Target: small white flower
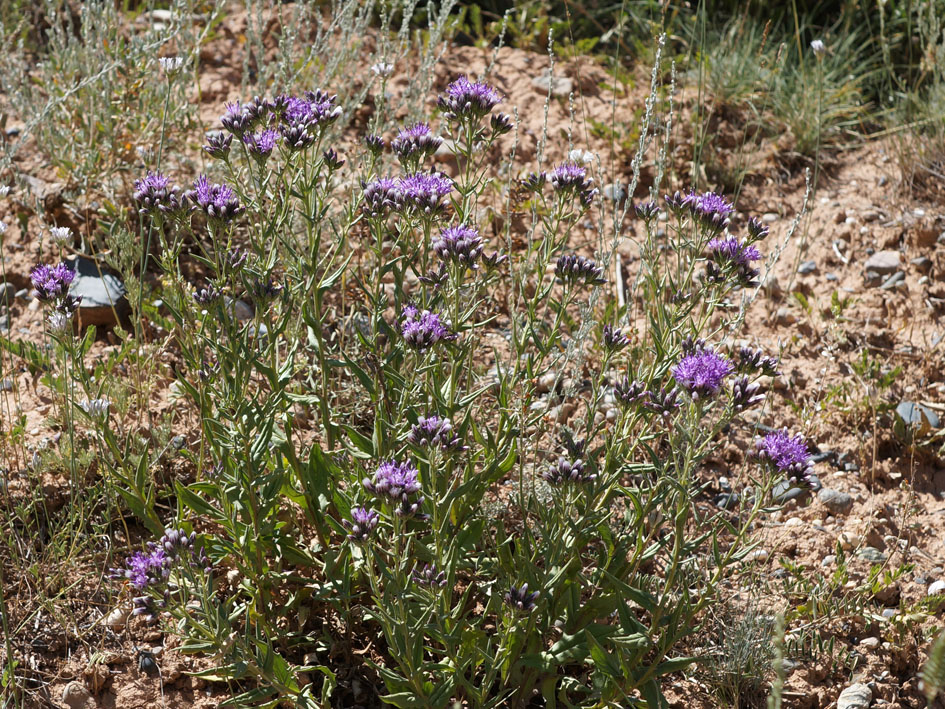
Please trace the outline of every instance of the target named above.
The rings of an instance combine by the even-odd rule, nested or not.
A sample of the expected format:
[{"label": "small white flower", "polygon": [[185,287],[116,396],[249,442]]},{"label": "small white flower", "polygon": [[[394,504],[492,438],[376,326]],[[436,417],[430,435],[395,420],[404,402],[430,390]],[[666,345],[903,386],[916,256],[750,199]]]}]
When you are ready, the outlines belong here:
[{"label": "small white flower", "polygon": [[5,197],[9,194],[10,190],[10,186],[8,185],[0,185],[0,198]]},{"label": "small white flower", "polygon": [[0,235],[1,235],[5,234],[9,226],[5,223],[7,222],[0,221]]},{"label": "small white flower", "polygon": [[88,400],[87,398],[78,404],[91,418],[102,418],[107,416],[110,402],[107,398]]},{"label": "small white flower", "polygon": [[183,58],[178,56],[174,56],[172,57],[160,57],[159,61],[161,68],[167,76],[174,76],[181,68],[183,64]]},{"label": "small white flower", "polygon": [[50,239],[56,244],[62,246],[72,240],[72,230],[68,227],[52,227],[50,230]]},{"label": "small white flower", "polygon": [[595,157],[594,153],[580,149],[575,149],[570,151],[568,156],[570,161],[578,164],[589,165],[593,162]]},{"label": "small white flower", "polygon": [[51,330],[56,333],[64,333],[71,330],[72,314],[55,310],[48,316],[48,322]]},{"label": "small white flower", "polygon": [[818,58],[822,56],[826,53],[826,47],[823,41],[819,39],[811,41],[810,46],[813,52]]},{"label": "small white flower", "polygon": [[388,77],[392,74],[394,67],[393,63],[383,62],[379,62],[371,66],[371,71],[377,76],[384,78]]}]

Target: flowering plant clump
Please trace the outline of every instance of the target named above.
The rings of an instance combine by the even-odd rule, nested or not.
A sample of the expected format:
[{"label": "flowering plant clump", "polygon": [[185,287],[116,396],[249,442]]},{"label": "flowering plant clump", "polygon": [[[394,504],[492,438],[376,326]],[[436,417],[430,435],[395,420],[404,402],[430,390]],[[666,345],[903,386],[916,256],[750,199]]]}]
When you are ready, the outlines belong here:
[{"label": "flowering plant clump", "polygon": [[234,190],[227,185],[211,183],[206,176],[202,175],[195,181],[193,189],[185,192],[184,196],[205,212],[210,219],[225,223],[231,221],[242,214],[245,210]]}]

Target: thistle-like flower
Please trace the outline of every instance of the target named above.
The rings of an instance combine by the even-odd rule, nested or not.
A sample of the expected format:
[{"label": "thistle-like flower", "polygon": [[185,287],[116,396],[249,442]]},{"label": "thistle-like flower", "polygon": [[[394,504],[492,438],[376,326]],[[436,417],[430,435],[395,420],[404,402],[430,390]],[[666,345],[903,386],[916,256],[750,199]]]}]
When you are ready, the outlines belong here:
[{"label": "thistle-like flower", "polygon": [[751,375],[760,372],[766,376],[776,376],[780,373],[778,368],[780,363],[777,357],[770,356],[766,356],[762,350],[754,350],[748,347],[740,347],[734,354],[735,365],[736,369],[739,373]]},{"label": "thistle-like flower", "polygon": [[810,485],[813,465],[806,442],[799,433],[791,437],[786,428],[782,430],[771,432],[756,440],[754,456],[764,465],[783,475],[792,483],[799,485]]},{"label": "thistle-like flower", "polygon": [[396,206],[399,198],[397,182],[390,177],[382,177],[363,185],[363,203],[362,208],[366,214],[373,217],[384,216],[388,211]]},{"label": "thistle-like flower", "polygon": [[700,195],[691,191],[684,199],[684,203],[688,206],[694,216],[706,226],[714,231],[719,231],[730,223],[730,217],[734,212],[734,207],[720,195],[712,192],[706,192]]},{"label": "thistle-like flower", "polygon": [[411,575],[412,581],[419,586],[430,588],[440,588],[446,585],[446,576],[444,572],[438,571],[435,564],[424,564],[423,568],[415,567]]},{"label": "thistle-like flower", "polygon": [[679,396],[680,390],[676,387],[669,389],[665,387],[661,387],[659,391],[653,390],[649,390],[646,394],[646,400],[643,406],[660,415],[664,420],[668,420],[673,413],[680,407]]},{"label": "thistle-like flower", "polygon": [[528,593],[528,584],[526,583],[519,587],[512,586],[504,597],[505,602],[514,609],[524,612],[529,612],[535,609],[537,600],[540,594],[538,591]]},{"label": "thistle-like flower", "polygon": [[597,476],[587,471],[584,462],[580,459],[570,461],[563,457],[559,457],[556,463],[551,465],[542,472],[542,476],[550,485],[560,485],[566,483],[585,483],[594,481]]},{"label": "thistle-like flower", "polygon": [[329,171],[333,172],[338,170],[345,164],[345,160],[339,156],[337,152],[334,149],[330,148],[323,152],[322,156],[323,164],[327,167]]},{"label": "thistle-like flower", "polygon": [[627,347],[630,343],[630,338],[626,336],[622,330],[606,324],[603,328],[602,339],[603,344],[606,349],[612,352],[616,352]]},{"label": "thistle-like flower", "polygon": [[549,181],[556,192],[564,194],[576,194],[583,193],[592,189],[593,180],[587,176],[587,169],[573,162],[566,162],[554,168],[548,176]]},{"label": "thistle-like flower", "polygon": [[402,177],[397,182],[397,208],[407,213],[414,212],[430,216],[439,213],[444,207],[443,200],[453,189],[453,180],[440,173],[415,173]]},{"label": "thistle-like flower", "polygon": [[415,446],[422,448],[435,447],[445,451],[466,450],[461,444],[461,440],[454,434],[451,420],[434,415],[429,417],[419,417],[417,423],[413,425],[406,438],[408,442]]},{"label": "thistle-like flower", "polygon": [[529,191],[537,193],[540,192],[546,183],[548,178],[547,173],[543,171],[539,172],[530,172],[522,182],[523,188]]},{"label": "thistle-like flower", "polygon": [[373,479],[364,478],[362,484],[366,490],[374,494],[396,502],[420,492],[421,488],[416,467],[410,461],[401,463],[392,460],[383,462],[375,471]]},{"label": "thistle-like flower", "polygon": [[160,57],[158,60],[162,71],[169,77],[176,75],[182,68],[184,61],[183,57],[177,56],[173,56],[169,57]]},{"label": "thistle-like flower", "polygon": [[760,384],[751,381],[748,377],[743,375],[736,378],[732,387],[732,393],[733,407],[736,412],[740,412],[759,404],[764,401],[765,396],[761,391]]},{"label": "thistle-like flower", "polygon": [[210,156],[217,159],[225,159],[228,157],[232,141],[232,135],[221,131],[211,131],[206,137],[207,141],[204,150]]},{"label": "thistle-like flower", "polygon": [[414,125],[401,129],[397,136],[391,143],[392,150],[404,164],[415,163],[434,154],[442,144],[442,139],[433,134],[428,124],[421,122]]},{"label": "thistle-like flower", "polygon": [[184,196],[205,212],[210,219],[226,223],[231,221],[245,212],[245,207],[241,205],[235,192],[228,185],[211,183],[205,175],[201,175],[194,183],[194,188],[186,192]]},{"label": "thistle-like flower", "polygon": [[365,144],[368,149],[375,157],[381,154],[384,150],[386,145],[384,139],[378,135],[369,135],[364,138]]},{"label": "thistle-like flower", "polygon": [[455,335],[450,332],[437,314],[427,310],[420,312],[414,305],[408,305],[403,307],[403,319],[401,329],[405,342],[411,347],[421,352],[425,351],[441,340],[455,339]]},{"label": "thistle-like flower", "polygon": [[253,123],[253,119],[245,109],[239,101],[225,104],[225,113],[220,119],[221,124],[226,131],[241,139],[246,131],[250,130]]},{"label": "thistle-like flower", "polygon": [[43,264],[37,265],[31,272],[31,281],[39,300],[46,302],[58,301],[65,297],[76,273],[63,262],[53,267]]},{"label": "thistle-like flower", "polygon": [[750,236],[753,241],[761,240],[765,238],[769,235],[769,228],[762,222],[754,217],[750,217],[747,223],[747,230]]},{"label": "thistle-like flower", "polygon": [[756,247],[743,241],[739,241],[733,236],[713,238],[707,245],[710,260],[707,265],[706,272],[708,281],[719,283],[724,282],[726,278],[726,273],[731,272],[736,282],[745,287],[751,287],[757,285],[759,271],[750,264],[760,259],[761,255]]},{"label": "thistle-like flower", "polygon": [[509,133],[513,130],[514,124],[510,116],[504,113],[493,114],[490,120],[490,126],[494,137]]},{"label": "thistle-like flower", "polygon": [[709,350],[704,350],[683,357],[672,370],[672,374],[678,385],[685,389],[694,399],[713,397],[721,388],[724,378],[734,371],[734,367],[729,360]]},{"label": "thistle-like flower", "polygon": [[209,282],[207,285],[194,291],[193,294],[194,301],[201,306],[206,306],[216,301],[222,297],[223,293],[221,289]]},{"label": "thistle-like flower", "polygon": [[182,200],[179,187],[171,186],[169,179],[161,173],[149,171],[146,176],[135,181],[133,198],[139,205],[139,213],[144,214],[156,211],[166,213],[180,210],[182,206]]},{"label": "thistle-like flower", "polygon": [[558,280],[566,284],[601,285],[607,281],[603,276],[603,270],[593,260],[574,254],[563,254],[557,259],[555,273]]},{"label": "thistle-like flower", "polygon": [[479,119],[491,112],[493,108],[501,102],[502,98],[496,90],[487,84],[479,82],[472,82],[465,76],[461,76],[448,85],[445,95],[440,97],[437,103],[447,121],[454,121],[468,119]]},{"label": "thistle-like flower", "polygon": [[380,61],[370,67],[371,72],[377,76],[383,78],[387,78],[392,74],[394,67],[392,63]]},{"label": "thistle-like flower", "polygon": [[279,134],[276,130],[270,129],[266,129],[261,131],[243,134],[242,140],[248,151],[256,160],[265,161],[270,156],[279,139]]},{"label": "thistle-like flower", "polygon": [[659,206],[655,201],[651,200],[644,203],[638,204],[634,206],[634,211],[638,217],[648,224],[659,215]]},{"label": "thistle-like flower", "polygon": [[349,531],[347,538],[352,541],[357,542],[364,542],[372,535],[378,524],[379,520],[379,514],[374,510],[363,507],[357,507],[351,509],[351,521],[345,520],[342,521],[343,526]]},{"label": "thistle-like flower", "polygon": [[433,240],[432,248],[442,261],[456,263],[471,269],[477,268],[477,262],[483,250],[482,240],[475,228],[463,225],[454,225],[443,229],[437,238]]}]

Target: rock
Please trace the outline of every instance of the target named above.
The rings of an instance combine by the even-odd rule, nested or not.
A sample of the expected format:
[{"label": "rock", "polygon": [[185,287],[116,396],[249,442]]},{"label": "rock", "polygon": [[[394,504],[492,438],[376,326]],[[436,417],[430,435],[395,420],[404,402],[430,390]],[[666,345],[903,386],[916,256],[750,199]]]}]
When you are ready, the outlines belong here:
[{"label": "rock", "polygon": [[857,557],[864,559],[872,563],[883,563],[888,559],[887,555],[874,547],[870,546],[866,546],[858,550],[856,554]]},{"label": "rock", "polygon": [[70,295],[81,298],[76,317],[81,327],[92,326],[112,326],[127,318],[129,311],[124,285],[118,277],[100,269],[93,260],[80,256],[70,265],[77,272],[70,289]]},{"label": "rock", "polygon": [[822,488],[819,493],[818,496],[822,503],[835,515],[846,513],[852,508],[854,500],[850,494],[829,488]]},{"label": "rock", "polygon": [[72,681],[67,684],[63,690],[62,697],[62,702],[72,709],[83,709],[87,707],[94,707],[95,703],[91,694],[87,688],[81,683],[77,681]]},{"label": "rock", "polygon": [[934,429],[936,430],[940,428],[940,420],[936,413],[928,407],[911,401],[903,401],[898,404],[895,411],[897,418],[905,427],[910,428],[914,427],[918,429],[921,434]]},{"label": "rock", "polygon": [[927,595],[937,595],[945,593],[945,581],[941,580],[938,580],[929,585],[927,591]]},{"label": "rock", "polygon": [[0,334],[4,333],[9,332],[10,326],[10,319],[8,315],[2,315],[0,318]]},{"label": "rock", "polygon": [[114,608],[106,617],[104,622],[107,627],[116,632],[121,630],[126,625],[130,612],[130,608],[122,605]]},{"label": "rock", "polygon": [[780,298],[783,294],[783,290],[779,282],[773,272],[769,271],[762,283],[762,288],[767,296],[774,299]]},{"label": "rock", "polygon": [[847,214],[842,210],[835,213],[833,223],[838,225],[844,223],[847,218]]},{"label": "rock", "polygon": [[880,644],[880,640],[875,637],[868,637],[863,639],[859,643],[859,647],[867,649],[874,649],[878,648]]},{"label": "rock", "polygon": [[620,182],[605,185],[602,189],[602,195],[607,199],[619,204],[624,202],[627,196],[627,192],[625,188]]},{"label": "rock", "polygon": [[879,274],[874,271],[867,271],[864,275],[864,279],[866,287],[871,288],[878,287],[883,281],[883,277]]},{"label": "rock", "polygon": [[845,551],[850,551],[860,544],[861,540],[857,535],[850,532],[843,532],[839,535],[838,540],[841,548]]},{"label": "rock", "polygon": [[756,549],[749,554],[746,558],[748,561],[763,562],[767,560],[769,556],[769,552],[764,549]]},{"label": "rock", "polygon": [[899,251],[891,250],[884,250],[872,254],[866,263],[864,269],[867,271],[872,271],[882,276],[887,276],[892,274],[897,271],[900,267],[901,256]]},{"label": "rock", "polygon": [[856,683],[845,688],[841,693],[837,700],[837,709],[868,709],[872,701],[872,691],[867,685],[860,683]]},{"label": "rock", "polygon": [[811,489],[793,486],[785,480],[780,481],[773,486],[771,495],[773,501],[777,504],[783,504],[791,500],[800,500],[810,495],[811,491],[817,491],[822,487],[819,480],[816,475],[811,475]]},{"label": "rock", "polygon": [[559,97],[567,97],[573,92],[573,79],[566,77],[553,77],[546,74],[532,79],[532,86],[538,89],[546,94],[550,92],[552,96]]},{"label": "rock", "polygon": [[829,272],[825,275],[825,278],[829,281],[833,282],[837,282],[839,280],[838,276],[835,273]]},{"label": "rock", "polygon": [[898,612],[896,608],[887,608],[882,611],[881,615],[888,620],[896,616]]},{"label": "rock", "polygon": [[721,493],[715,497],[714,502],[717,507],[724,510],[730,510],[737,507],[739,503],[739,495],[736,493]]},{"label": "rock", "polygon": [[778,220],[778,216],[776,213],[772,213],[764,213],[761,218],[761,221],[766,224],[772,224]]},{"label": "rock", "polygon": [[244,322],[252,320],[255,315],[253,307],[248,303],[240,299],[235,301],[229,301],[227,305],[231,312],[239,321]]},{"label": "rock", "polygon": [[791,325],[797,322],[797,317],[786,307],[780,307],[776,313],[776,323],[780,325]]},{"label": "rock", "polygon": [[837,556],[832,554],[824,557],[821,563],[821,567],[825,567],[833,565],[836,561]]},{"label": "rock", "polygon": [[812,273],[817,271],[817,266],[816,262],[812,260],[808,260],[801,263],[798,268],[798,273],[804,275]]},{"label": "rock", "polygon": [[884,290],[889,290],[894,288],[905,280],[905,273],[898,271],[885,279],[879,287]]}]

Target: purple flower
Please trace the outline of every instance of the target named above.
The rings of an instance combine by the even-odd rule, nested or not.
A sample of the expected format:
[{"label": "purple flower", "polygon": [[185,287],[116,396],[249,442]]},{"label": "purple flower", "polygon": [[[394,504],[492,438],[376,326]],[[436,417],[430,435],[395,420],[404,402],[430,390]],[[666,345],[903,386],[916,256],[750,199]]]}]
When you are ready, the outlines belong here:
[{"label": "purple flower", "polygon": [[800,434],[790,435],[786,428],[779,431],[771,432],[756,440],[754,456],[764,464],[771,466],[778,472],[784,475],[792,482],[809,485],[812,472],[812,461],[806,442]]},{"label": "purple flower", "polygon": [[647,223],[648,223],[658,216],[659,212],[659,208],[656,202],[652,200],[636,205],[634,208],[636,215]]},{"label": "purple flower", "polygon": [[739,240],[732,236],[716,237],[709,241],[707,247],[713,260],[719,264],[732,263],[739,265],[747,265],[754,261],[760,260],[761,254],[756,247]]},{"label": "purple flower", "polygon": [[399,500],[404,497],[420,492],[421,488],[418,478],[419,472],[410,461],[401,463],[392,460],[383,462],[377,469],[372,480],[366,478],[361,482],[367,490],[379,496],[386,497],[392,500]]},{"label": "purple flower", "polygon": [[555,270],[556,277],[566,284],[600,285],[607,282],[603,277],[603,271],[593,260],[574,254],[564,254],[558,258]]},{"label": "purple flower", "polygon": [[391,146],[394,152],[403,163],[413,162],[433,155],[442,143],[442,139],[433,134],[428,124],[420,122],[412,126],[402,129],[396,138],[392,141]]},{"label": "purple flower", "polygon": [[577,483],[585,483],[594,481],[597,476],[586,471],[584,463],[581,459],[570,461],[563,457],[559,457],[557,462],[542,472],[542,476],[550,485],[559,485],[570,482]]},{"label": "purple flower", "polygon": [[76,273],[63,262],[53,267],[43,264],[37,265],[31,272],[31,278],[32,284],[40,301],[49,302],[65,298]]},{"label": "purple flower", "polygon": [[364,138],[365,144],[370,152],[376,157],[383,152],[385,145],[384,139],[378,135],[369,135]]},{"label": "purple flower", "polygon": [[345,163],[345,160],[339,156],[335,150],[331,148],[324,150],[322,156],[323,164],[332,172],[339,170]]},{"label": "purple flower", "polygon": [[605,348],[613,352],[618,351],[626,347],[630,344],[630,340],[620,329],[606,324],[603,328],[602,339]]},{"label": "purple flower", "polygon": [[767,237],[769,233],[768,227],[760,221],[754,217],[748,219],[747,230],[752,240],[761,240]]},{"label": "purple flower", "polygon": [[196,540],[196,534],[192,532],[189,534],[183,529],[166,528],[163,536],[159,540],[156,548],[162,550],[172,559],[178,558],[182,552],[186,551],[193,552],[194,544]]},{"label": "purple flower", "polygon": [[413,426],[407,436],[407,441],[413,445],[421,448],[436,447],[444,451],[464,450],[459,437],[454,435],[451,421],[434,415],[429,417],[419,417],[417,423]]},{"label": "purple flower", "polygon": [[363,211],[373,217],[382,216],[386,214],[388,210],[395,207],[398,201],[399,193],[397,182],[389,177],[382,177],[363,185]]},{"label": "purple flower", "polygon": [[276,101],[277,109],[281,107],[281,118],[287,125],[305,125],[314,129],[323,127],[337,120],[342,115],[342,108],[336,104],[337,96],[328,94],[320,89],[304,92],[303,97],[281,97]]},{"label": "purple flower", "polygon": [[487,84],[479,82],[472,82],[465,76],[461,76],[447,86],[446,95],[439,97],[438,104],[448,121],[471,119],[480,119],[491,111],[502,99],[499,93],[493,88]]},{"label": "purple flower", "polygon": [[585,168],[574,162],[565,162],[552,170],[548,177],[549,180],[556,191],[573,191],[582,190],[591,185]]},{"label": "purple flower", "polygon": [[755,350],[744,346],[739,348],[735,354],[735,364],[737,371],[746,374],[754,374],[760,372],[766,376],[775,376],[780,373],[778,370],[779,362],[778,358],[770,356],[765,356],[762,350]]},{"label": "purple flower", "polygon": [[442,198],[449,194],[453,188],[453,180],[440,173],[433,172],[429,173],[416,173],[404,176],[397,181],[397,187],[398,207],[406,212],[414,211],[427,215],[435,214],[443,208]]},{"label": "purple flower", "polygon": [[512,120],[506,113],[500,113],[492,116],[490,120],[490,126],[494,137],[495,136],[502,135],[512,131],[514,127]]},{"label": "purple flower", "polygon": [[436,565],[425,564],[422,569],[415,567],[411,575],[412,581],[418,585],[429,588],[434,588],[446,586],[446,576],[444,572],[438,571]]},{"label": "purple flower", "polygon": [[259,159],[265,159],[269,157],[279,139],[279,133],[271,128],[257,132],[244,134],[242,140],[250,154]]},{"label": "purple flower", "polygon": [[644,406],[660,415],[665,421],[669,419],[673,412],[681,406],[678,400],[680,391],[676,386],[668,390],[662,386],[659,391],[653,390],[646,391],[646,400]]},{"label": "purple flower", "polygon": [[730,215],[734,213],[734,207],[720,195],[712,192],[706,192],[701,195],[691,192],[682,199],[682,204],[688,207],[694,216],[708,227],[716,231],[720,230],[730,223]]},{"label": "purple flower", "polygon": [[229,132],[241,139],[246,131],[250,129],[253,122],[253,119],[240,103],[238,102],[225,104],[225,113],[220,119],[222,126]]},{"label": "purple flower", "polygon": [[530,172],[522,182],[523,189],[533,192],[540,192],[546,183],[548,178],[547,174],[543,171],[541,172]]},{"label": "purple flower", "polygon": [[527,582],[518,588],[513,585],[504,597],[505,602],[514,609],[525,612],[533,610],[536,606],[535,602],[540,595],[538,591],[529,593]]},{"label": "purple flower", "polygon": [[408,305],[403,308],[402,334],[407,344],[421,352],[426,350],[440,340],[446,340],[456,338],[441,321],[439,315],[428,310],[420,312],[414,305]]},{"label": "purple flower", "polygon": [[149,171],[146,176],[135,181],[133,198],[140,205],[139,213],[144,214],[158,210],[163,213],[179,211],[182,207],[180,189],[175,186],[171,186],[168,178],[161,173]]},{"label": "purple flower", "polygon": [[127,578],[135,589],[139,591],[157,584],[166,579],[169,574],[173,559],[167,556],[162,548],[155,548],[147,552],[138,551],[126,559],[126,569],[113,572],[115,576]]},{"label": "purple flower", "polygon": [[202,288],[196,289],[193,293],[194,302],[202,306],[208,305],[219,299],[223,294],[222,290],[211,283],[209,283]]},{"label": "purple flower", "polygon": [[740,412],[762,402],[765,398],[763,393],[761,393],[759,384],[751,382],[747,376],[740,376],[733,382],[732,391],[733,407],[736,412]]},{"label": "purple flower", "polygon": [[379,514],[370,508],[358,507],[351,510],[351,521],[345,520],[342,521],[343,526],[349,530],[348,539],[355,542],[365,542],[377,527],[379,520]]},{"label": "purple flower", "polygon": [[636,405],[645,401],[647,397],[646,383],[638,380],[631,381],[629,377],[625,377],[614,386],[614,396],[617,401],[626,406]]},{"label": "purple flower", "polygon": [[232,141],[232,135],[221,131],[215,131],[207,134],[207,142],[203,149],[212,157],[219,159],[225,159],[228,157]]},{"label": "purple flower", "polygon": [[716,394],[721,388],[724,378],[734,371],[734,367],[729,360],[709,350],[704,350],[684,356],[672,370],[673,377],[680,386],[687,390],[694,399],[702,397],[710,397]]},{"label": "purple flower", "polygon": [[483,251],[482,240],[475,228],[462,225],[456,225],[444,228],[433,242],[432,248],[442,261],[460,264],[465,267],[473,269],[477,268],[477,261]]},{"label": "purple flower", "polygon": [[199,207],[212,219],[228,222],[240,215],[245,211],[234,191],[228,185],[210,183],[206,175],[202,175],[194,182],[194,188],[183,195]]}]

